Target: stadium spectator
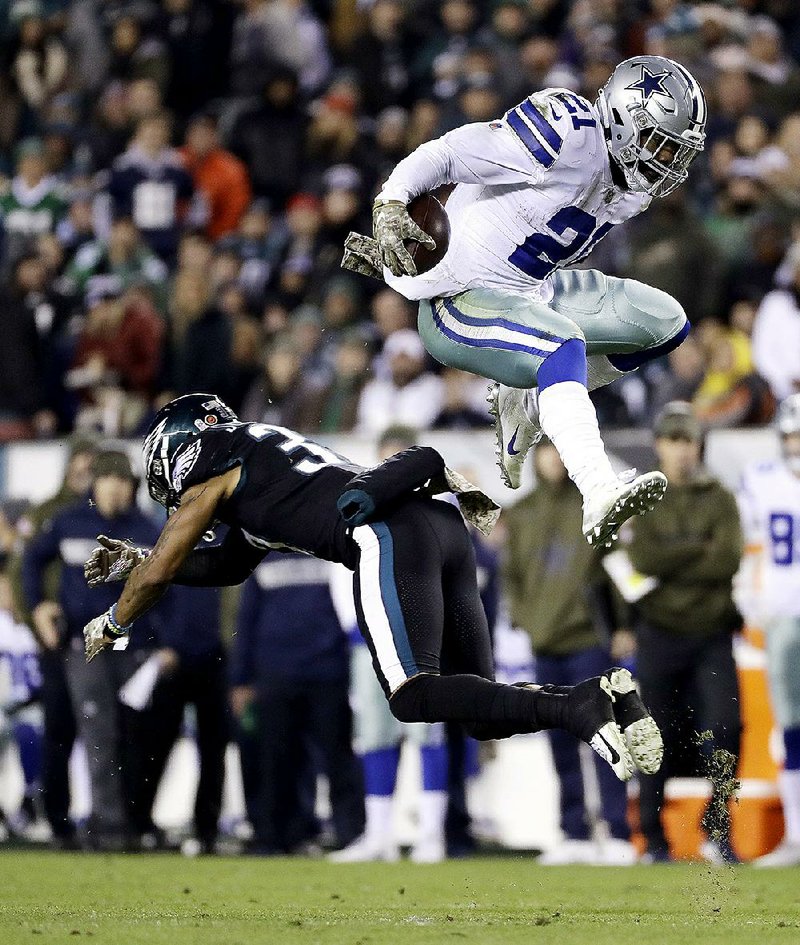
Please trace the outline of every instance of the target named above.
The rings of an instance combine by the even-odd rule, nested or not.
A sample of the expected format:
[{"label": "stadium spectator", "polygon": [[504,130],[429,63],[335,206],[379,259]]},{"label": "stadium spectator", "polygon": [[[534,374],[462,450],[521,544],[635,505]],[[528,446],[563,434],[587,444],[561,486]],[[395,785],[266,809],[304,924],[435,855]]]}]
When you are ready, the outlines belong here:
[{"label": "stadium spectator", "polygon": [[196,190],[204,195],[208,208],[208,219],[204,230],[210,240],[216,240],[236,229],[251,199],[251,189],[246,167],[239,159],[221,147],[218,136],[216,119],[210,114],[200,114],[191,121],[187,130],[185,144],[180,151],[187,169],[193,177]]},{"label": "stadium spectator", "polygon": [[758,311],[753,328],[753,360],[758,371],[769,383],[773,393],[777,399],[782,400],[800,389],[800,305],[797,300],[800,289],[800,252],[795,244],[789,255],[790,283],[784,288],[776,288],[764,297]]},{"label": "stadium spectator", "polygon": [[165,90],[165,105],[180,118],[187,118],[204,108],[211,101],[224,94],[228,85],[227,67],[230,51],[234,9],[232,5],[208,3],[203,0],[165,0],[155,32],[164,37],[169,63],[169,75]]},{"label": "stadium spectator", "polygon": [[9,55],[10,71],[25,109],[21,117],[21,124],[23,128],[32,126],[53,95],[61,90],[67,77],[68,65],[68,54],[57,31],[48,28],[44,6],[39,0],[18,0],[9,6],[11,19],[17,30]]},{"label": "stadium spectator", "polygon": [[195,193],[194,185],[179,156],[170,146],[171,122],[165,112],[143,118],[138,123],[135,135],[125,153],[114,162],[108,184],[113,214],[129,216],[150,248],[167,262],[173,261],[182,229],[189,221],[200,222],[200,213],[196,203],[191,214],[189,204]]},{"label": "stadium spectator", "polygon": [[154,309],[140,293],[124,293],[121,279],[114,275],[97,275],[88,280],[85,300],[86,318],[77,341],[72,369],[65,378],[70,389],[81,391],[84,403],[78,414],[78,425],[101,429],[111,435],[134,430],[146,411],[147,399],[155,390],[163,342],[163,323]]},{"label": "stadium spectator", "polygon": [[371,345],[362,330],[355,328],[343,331],[330,356],[331,371],[320,375],[308,388],[303,409],[298,414],[296,428],[312,434],[347,432],[353,430],[356,422],[359,398],[367,379],[371,358]]},{"label": "stadium spectator", "polygon": [[[702,432],[688,404],[679,402],[666,405],[653,430],[659,463],[671,485],[657,509],[632,523],[632,538],[626,550],[637,572],[656,578],[659,584],[637,603],[637,670],[643,698],[662,732],[665,745],[664,763],[658,773],[640,779],[640,816],[649,862],[661,862],[671,858],[661,818],[665,780],[674,773],[678,757],[688,749],[683,740],[688,733],[712,733],[711,740],[696,746],[701,752],[725,751],[734,765],[738,759],[741,727],[737,676],[732,651],[732,633],[740,629],[741,619],[732,600],[732,579],[738,568],[743,547],[735,498],[701,466]],[[713,862],[736,862],[736,855],[731,847],[727,815],[713,794],[703,822],[708,836],[702,853]]]},{"label": "stadium spectator", "polygon": [[47,174],[42,141],[37,138],[27,138],[19,143],[15,150],[16,173],[6,193],[0,195],[0,221],[2,225],[2,271],[6,272],[22,253],[31,249],[36,237],[45,232],[53,232],[67,211],[67,207],[55,180]]},{"label": "stadium spectator", "polygon": [[[577,681],[602,673],[612,664],[611,648],[618,659],[629,634],[619,625],[609,604],[611,594],[598,551],[587,545],[580,532],[582,506],[580,494],[569,479],[556,449],[546,440],[535,448],[536,488],[506,512],[507,539],[503,575],[512,624],[528,632],[536,660],[537,681],[561,685],[575,685]],[[563,839],[537,860],[546,866],[579,863],[626,865],[636,860],[627,819],[627,800],[624,785],[599,763],[595,765],[604,819],[611,837],[594,836],[588,817],[579,742],[563,732],[547,733],[560,786],[560,823]]]},{"label": "stadium spectator", "polygon": [[348,698],[347,642],[331,597],[330,583],[333,569],[328,563],[293,553],[268,555],[244,587],[231,658],[232,705],[240,720],[251,703],[256,710],[258,750],[258,797],[253,807],[254,851],[263,854],[287,853],[317,838],[318,830],[297,802],[298,784],[310,749],[320,772],[327,777],[336,845],[345,847],[364,830],[364,799],[362,773],[351,746],[352,718]]},{"label": "stadium spectator", "polygon": [[180,734],[186,708],[190,705],[194,711],[195,732],[199,761],[199,777],[195,796],[192,835],[183,845],[185,852],[209,854],[215,853],[225,768],[225,752],[228,739],[228,686],[226,662],[220,631],[220,590],[215,588],[176,587],[171,594],[158,642],[159,675],[149,702],[146,722],[150,728],[147,738],[147,754],[143,762],[142,792],[139,804],[144,826],[158,844],[161,840],[160,831],[152,825],[150,818],[156,794],[171,751]]},{"label": "stadium spectator", "polygon": [[413,330],[403,329],[390,334],[385,343],[382,355],[388,368],[389,376],[385,379],[375,378],[368,382],[361,393],[358,410],[358,429],[362,432],[377,435],[391,425],[399,424],[408,426],[414,424],[421,430],[430,427],[440,412],[443,404],[443,381],[425,368],[425,351],[419,336]]},{"label": "stadium spectator", "polygon": [[67,284],[70,291],[79,294],[84,293],[91,276],[108,274],[118,277],[123,291],[140,282],[149,285],[158,301],[159,309],[163,310],[166,300],[168,269],[164,262],[146,246],[132,220],[123,216],[113,221],[107,241],[92,240],[80,246],[66,269]]},{"label": "stadium spectator", "polygon": [[[62,645],[67,682],[81,738],[87,747],[92,803],[87,839],[91,849],[120,850],[138,841],[143,821],[149,812],[142,810],[142,766],[148,750],[141,718],[119,700],[119,690],[150,654],[159,624],[159,610],[151,613],[129,650],[107,654],[108,658],[86,664],[83,643],[83,627],[96,609],[116,600],[117,589],[112,585],[88,589],[82,567],[99,534],[131,540],[142,546],[152,546],[158,534],[157,525],[135,507],[134,494],[137,482],[126,454],[108,449],[97,454],[92,465],[91,504],[84,499],[57,512],[28,544],[22,561],[22,582],[26,606],[32,611],[40,635]],[[56,597],[48,599],[44,579],[47,567],[57,560],[62,567]]]},{"label": "stadium spectator", "polygon": [[[56,601],[60,576],[60,565],[54,561],[45,571],[42,581],[42,602],[32,610],[26,602],[21,582],[22,549],[17,549],[8,569],[14,585],[16,611],[24,617],[34,631],[40,649],[39,666],[42,677],[41,698],[44,720],[43,768],[41,777],[45,812],[55,846],[68,848],[75,845],[75,827],[69,816],[70,796],[68,765],[76,735],[76,722],[65,674],[66,639],[59,605]],[[87,440],[75,439],[70,444],[63,481],[57,493],[46,501],[28,509],[17,523],[18,534],[24,545],[34,539],[56,514],[85,497],[91,484],[91,464],[96,452],[94,444]]]},{"label": "stadium spectator", "polygon": [[53,434],[57,425],[57,417],[48,395],[52,393],[49,375],[52,369],[52,335],[56,325],[54,304],[46,293],[46,269],[37,255],[22,255],[14,266],[11,285],[5,292],[1,292],[4,360],[0,381],[0,442]]},{"label": "stadium spectator", "polygon": [[376,115],[385,108],[411,104],[411,74],[413,52],[412,39],[407,23],[407,11],[399,0],[377,0],[369,7],[365,34],[359,37],[353,58],[353,64],[363,95],[365,112],[370,115]]},{"label": "stadium spectator", "polygon": [[454,368],[445,368],[441,374],[443,385],[443,401],[442,408],[431,426],[437,429],[461,430],[487,428],[491,419],[485,405],[486,387],[485,382],[476,376]]},{"label": "stadium spectator", "polygon": [[262,102],[254,108],[242,112],[231,131],[230,149],[242,159],[249,170],[254,192],[259,196],[266,197],[278,208],[282,208],[290,196],[299,190],[302,178],[303,156],[307,119],[301,106],[296,74],[287,67],[275,67],[268,78],[258,84],[263,90]]}]

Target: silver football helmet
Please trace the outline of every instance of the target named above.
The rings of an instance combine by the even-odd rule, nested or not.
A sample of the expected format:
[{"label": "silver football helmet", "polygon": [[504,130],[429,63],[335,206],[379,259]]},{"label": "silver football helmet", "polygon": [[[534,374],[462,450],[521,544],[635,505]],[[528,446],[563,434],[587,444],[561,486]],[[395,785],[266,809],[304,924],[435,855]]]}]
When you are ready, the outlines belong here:
[{"label": "silver football helmet", "polygon": [[665,57],[644,55],[629,59],[619,64],[598,94],[597,106],[605,132],[608,150],[622,171],[631,190],[657,196],[665,196],[687,179],[689,163],[703,150],[707,109],[705,97],[700,85],[683,66]]}]

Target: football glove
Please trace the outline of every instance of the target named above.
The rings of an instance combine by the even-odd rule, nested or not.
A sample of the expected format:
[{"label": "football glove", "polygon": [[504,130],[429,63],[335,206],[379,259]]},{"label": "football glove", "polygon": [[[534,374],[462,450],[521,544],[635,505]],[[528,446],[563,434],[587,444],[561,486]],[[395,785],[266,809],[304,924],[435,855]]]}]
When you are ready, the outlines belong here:
[{"label": "football glove", "polygon": [[417,272],[415,264],[403,241],[410,240],[418,242],[432,250],[436,248],[436,242],[416,224],[409,214],[406,206],[400,201],[376,201],[373,207],[373,233],[384,265],[396,276],[416,276]]},{"label": "football glove", "polygon": [[95,587],[105,583],[109,583],[124,580],[136,566],[146,559],[149,553],[146,549],[136,547],[127,541],[109,538],[100,534],[97,538],[100,547],[94,549],[84,566],[85,579],[90,587]]},{"label": "football glove", "polygon": [[377,241],[372,238],[350,231],[344,243],[344,254],[340,264],[341,268],[382,281],[383,277],[382,272],[383,263]]},{"label": "football glove", "polygon": [[123,650],[127,648],[129,641],[129,633],[130,627],[124,627],[119,624],[114,616],[114,605],[105,613],[93,619],[83,629],[86,657],[86,663],[90,662],[105,649],[112,646],[116,649]]}]

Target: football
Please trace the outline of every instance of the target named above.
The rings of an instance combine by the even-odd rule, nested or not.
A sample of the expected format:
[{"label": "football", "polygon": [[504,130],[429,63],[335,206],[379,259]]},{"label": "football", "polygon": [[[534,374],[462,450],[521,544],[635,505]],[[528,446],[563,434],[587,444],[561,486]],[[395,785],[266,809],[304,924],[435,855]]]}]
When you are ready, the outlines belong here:
[{"label": "football", "polygon": [[409,215],[419,227],[436,241],[436,248],[431,250],[414,240],[406,240],[404,244],[415,262],[418,274],[426,273],[436,266],[443,258],[449,246],[450,228],[448,217],[445,208],[433,194],[427,193],[415,197],[408,205]]}]

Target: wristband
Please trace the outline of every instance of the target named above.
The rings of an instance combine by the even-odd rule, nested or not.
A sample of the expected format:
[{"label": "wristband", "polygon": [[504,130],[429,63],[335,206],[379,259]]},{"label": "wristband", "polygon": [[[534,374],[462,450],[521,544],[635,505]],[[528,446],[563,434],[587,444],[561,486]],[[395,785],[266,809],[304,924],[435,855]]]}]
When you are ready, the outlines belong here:
[{"label": "wristband", "polygon": [[107,615],[109,626],[107,629],[108,635],[114,637],[122,637],[128,635],[132,626],[132,623],[126,626],[120,624],[116,618],[116,603],[109,608]]}]

